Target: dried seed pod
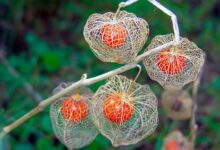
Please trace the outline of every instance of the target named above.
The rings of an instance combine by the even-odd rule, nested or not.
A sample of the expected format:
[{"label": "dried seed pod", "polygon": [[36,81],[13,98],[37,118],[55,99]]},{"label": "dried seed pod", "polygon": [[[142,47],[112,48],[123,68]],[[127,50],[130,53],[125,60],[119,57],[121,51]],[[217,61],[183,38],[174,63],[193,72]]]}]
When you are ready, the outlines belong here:
[{"label": "dried seed pod", "polygon": [[148,36],[149,32],[148,24],[144,19],[137,17],[132,13],[129,13],[125,11],[119,11],[119,14],[117,15],[111,12],[108,12],[104,14],[94,14],[90,16],[84,28],[84,36],[90,47],[96,56],[101,60],[105,62],[114,62],[122,64],[132,62],[135,58],[143,46]]},{"label": "dried seed pod", "polygon": [[168,90],[170,91],[165,91],[163,92],[161,101],[162,105],[167,113],[167,116],[170,118],[179,120],[183,120],[188,119],[191,117],[192,107],[192,100],[188,92],[184,90]]},{"label": "dried seed pod", "polygon": [[[93,95],[93,94],[89,89],[85,87],[82,87],[74,91],[69,92],[68,94],[59,99],[51,105],[50,111],[50,115],[52,123],[53,128],[56,136],[62,143],[68,147],[68,149],[76,149],[81,148],[91,143],[95,138],[98,133],[97,129],[92,122],[91,115],[91,109],[92,105],[90,100]],[[58,92],[66,87],[69,84],[62,84],[54,90],[54,93]]]},{"label": "dried seed pod", "polygon": [[182,135],[183,134],[179,131],[174,131],[172,132],[166,136],[165,140],[164,141],[162,150],[189,150],[190,148],[189,142],[187,138]]},{"label": "dried seed pod", "polygon": [[[154,80],[158,82],[166,89],[181,89],[184,85],[189,83],[189,82],[193,81],[197,78],[198,74],[204,63],[204,52],[200,49],[192,42],[191,42],[186,38],[181,38],[181,40],[179,44],[175,46],[171,46],[157,53],[155,53],[146,57],[143,62],[148,74],[152,80]],[[146,51],[157,47],[167,43],[173,41],[174,37],[172,33],[167,35],[160,35],[155,37],[149,45]]]},{"label": "dried seed pod", "polygon": [[134,144],[138,142],[150,134],[156,129],[158,122],[157,99],[153,92],[150,89],[148,85],[141,85],[123,76],[114,76],[108,80],[106,84],[100,87],[94,95],[92,99],[94,105],[93,116],[95,125],[99,128],[100,132],[110,140],[114,146]]}]

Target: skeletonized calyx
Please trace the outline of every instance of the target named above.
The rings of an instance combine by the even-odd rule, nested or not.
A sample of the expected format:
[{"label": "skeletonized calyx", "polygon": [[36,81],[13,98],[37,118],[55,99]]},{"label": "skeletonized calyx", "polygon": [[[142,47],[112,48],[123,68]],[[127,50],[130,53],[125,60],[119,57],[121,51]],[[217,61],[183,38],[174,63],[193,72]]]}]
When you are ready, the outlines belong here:
[{"label": "skeletonized calyx", "polygon": [[179,131],[177,130],[178,131],[174,131],[170,133],[165,137],[162,150],[189,150],[190,148],[189,140]]},{"label": "skeletonized calyx", "polygon": [[99,128],[100,132],[110,140],[114,146],[134,144],[138,142],[150,134],[156,129],[158,122],[157,100],[155,95],[150,89],[148,85],[141,85],[128,79],[124,76],[117,75],[109,79],[106,84],[102,86],[97,90],[92,99],[94,106],[93,112],[95,125]]},{"label": "skeletonized calyx", "polygon": [[[98,131],[92,122],[91,115],[91,108],[92,106],[90,101],[93,94],[89,89],[85,87],[81,87],[81,88],[70,92],[66,95],[59,99],[51,105],[50,110],[50,116],[52,123],[53,128],[56,136],[62,143],[68,147],[68,149],[78,149],[83,147],[91,143],[95,138],[98,133]],[[55,93],[58,92],[63,89],[67,85],[63,84],[62,84],[54,90]]]},{"label": "skeletonized calyx", "polygon": [[[181,38],[181,40],[179,44],[174,46],[171,46],[159,52],[150,55],[146,57],[147,58],[143,60],[143,62],[148,74],[152,80],[154,80],[158,82],[166,89],[181,89],[184,85],[189,83],[195,80],[197,77],[204,63],[204,56],[205,56],[204,52],[193,43],[186,38]],[[167,35],[159,35],[154,38],[147,48],[146,51],[157,47],[167,43],[173,41],[174,37],[172,33]]]},{"label": "skeletonized calyx", "polygon": [[188,92],[184,90],[165,90],[162,95],[161,103],[164,108],[166,112],[168,117],[174,119],[183,120],[188,119],[191,117],[192,109],[192,100]]},{"label": "skeletonized calyx", "polygon": [[143,46],[149,34],[149,30],[147,22],[143,19],[138,17],[131,13],[124,11],[119,11],[119,13],[117,16],[115,13],[109,12],[102,14],[94,14],[89,17],[87,22],[84,28],[84,35],[85,39],[88,43],[94,54],[101,60],[105,62],[114,62],[122,64],[132,62],[135,58]]}]

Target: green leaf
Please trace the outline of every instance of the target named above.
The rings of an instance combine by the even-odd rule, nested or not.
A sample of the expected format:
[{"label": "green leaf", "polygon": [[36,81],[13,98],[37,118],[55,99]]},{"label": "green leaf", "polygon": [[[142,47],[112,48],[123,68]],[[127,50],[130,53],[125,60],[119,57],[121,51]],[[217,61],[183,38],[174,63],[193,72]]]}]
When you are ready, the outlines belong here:
[{"label": "green leaf", "polygon": [[31,144],[24,143],[26,144],[19,144],[15,146],[15,150],[34,150]]},{"label": "green leaf", "polygon": [[66,62],[67,58],[64,56],[66,56],[65,53],[59,52],[60,51],[56,51],[48,53],[43,56],[43,64],[45,68],[48,72],[52,72],[56,71],[62,67]]},{"label": "green leaf", "polygon": [[[37,143],[37,147],[36,145],[37,149],[38,150],[54,150],[55,147],[53,146],[52,141],[51,141],[47,138],[42,138],[38,140]],[[57,148],[55,149],[57,150]]]},{"label": "green leaf", "polygon": [[8,141],[7,143],[8,139],[8,136],[3,136],[5,137],[0,137],[0,150],[7,150],[7,145]]},{"label": "green leaf", "polygon": [[157,150],[161,150],[162,144],[163,144],[163,140],[162,136],[159,136],[156,141],[155,149]]},{"label": "green leaf", "polygon": [[52,130],[52,125],[51,124],[49,115],[44,115],[42,119],[42,129],[49,133],[50,133],[54,130]]},{"label": "green leaf", "polygon": [[216,76],[213,80],[212,83],[213,87],[217,89],[218,90],[220,90],[220,76]]},{"label": "green leaf", "polygon": [[29,48],[33,54],[38,56],[41,57],[49,52],[50,48],[48,44],[42,40],[38,38],[35,34],[30,32],[31,33],[27,33],[25,37],[26,40],[28,44]]},{"label": "green leaf", "polygon": [[92,149],[93,150],[108,149],[108,148],[111,144],[109,140],[107,140],[104,136],[103,137],[100,133],[96,138],[89,146],[84,148],[84,150],[88,150]]}]

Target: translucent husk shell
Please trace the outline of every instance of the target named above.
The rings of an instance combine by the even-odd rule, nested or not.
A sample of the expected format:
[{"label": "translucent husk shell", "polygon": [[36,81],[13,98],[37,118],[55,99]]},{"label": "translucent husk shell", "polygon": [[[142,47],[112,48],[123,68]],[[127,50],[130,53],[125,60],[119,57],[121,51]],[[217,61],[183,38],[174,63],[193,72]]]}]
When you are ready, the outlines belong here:
[{"label": "translucent husk shell", "polygon": [[[113,146],[125,145],[134,144],[138,142],[144,138],[152,133],[156,129],[158,122],[157,99],[153,92],[150,89],[148,85],[141,85],[129,79],[124,76],[117,75],[109,79],[106,84],[102,86],[97,90],[92,99],[94,106],[93,112],[94,118],[94,122],[97,127],[104,136],[105,136],[112,142]],[[108,105],[106,107],[105,103],[108,99],[109,95],[120,96],[123,103],[130,105],[130,110],[127,109],[129,108],[123,107],[128,110],[124,110],[121,112],[128,112],[125,114],[121,115],[120,111],[116,113],[121,116],[121,120],[122,121],[115,121],[110,118],[106,117],[104,113],[105,109],[107,109]],[[111,114],[114,119],[114,115],[116,112],[110,112],[110,116]],[[115,111],[114,107],[111,111]]]},{"label": "translucent husk shell", "polygon": [[132,62],[135,58],[143,46],[149,34],[149,30],[147,22],[143,19],[138,17],[131,13],[124,11],[120,11],[116,17],[115,13],[109,12],[102,14],[97,13],[90,16],[84,28],[84,37],[87,42],[95,55],[101,60],[105,62],[115,62],[121,64]]},{"label": "translucent husk shell", "polygon": [[165,90],[162,95],[161,101],[162,105],[166,112],[168,117],[172,119],[183,120],[189,119],[191,117],[192,109],[192,100],[188,92],[184,90]]},{"label": "translucent husk shell", "polygon": [[179,131],[177,130],[175,131],[174,131],[170,133],[165,137],[163,145],[162,150],[189,150],[190,148],[189,140]]},{"label": "translucent husk shell", "polygon": [[[85,87],[80,88],[70,92],[59,99],[51,105],[50,110],[50,116],[53,128],[54,131],[57,138],[69,149],[78,149],[83,147],[91,143],[95,138],[98,133],[98,131],[94,125],[91,118],[91,111],[92,105],[90,100],[93,95],[93,93],[89,89]],[[76,112],[73,116],[74,111],[68,110],[63,110],[69,108],[68,105],[72,105],[73,103],[74,102],[83,102],[78,107],[80,107],[75,111],[79,111],[81,112]],[[68,84],[63,83],[55,89],[53,93],[56,93],[65,88]],[[66,104],[71,99],[72,103]],[[86,109],[84,110],[79,110],[81,109]],[[76,108],[77,109],[77,105],[76,106],[75,104]],[[72,113],[72,115],[70,114],[68,113]],[[81,115],[79,116],[76,115]]]},{"label": "translucent husk shell", "polygon": [[[181,40],[179,44],[175,46],[171,46],[159,52],[151,54],[144,59],[143,62],[148,74],[151,79],[156,81],[160,84],[166,89],[181,89],[184,85],[196,80],[198,74],[202,67],[204,63],[205,54],[204,53],[201,49],[196,46],[196,44],[190,41],[186,38],[182,38],[179,40]],[[159,35],[154,38],[147,48],[146,51],[157,47],[172,41],[174,40],[174,38],[173,34],[170,34],[166,35]]]}]

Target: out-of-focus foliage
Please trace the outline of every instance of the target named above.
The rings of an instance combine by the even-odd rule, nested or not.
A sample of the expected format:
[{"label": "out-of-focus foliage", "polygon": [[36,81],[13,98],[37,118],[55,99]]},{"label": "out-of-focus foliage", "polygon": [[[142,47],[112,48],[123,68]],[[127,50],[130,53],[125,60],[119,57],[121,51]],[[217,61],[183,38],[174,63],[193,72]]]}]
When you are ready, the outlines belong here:
[{"label": "out-of-focus foliage", "polygon": [[[82,34],[84,25],[88,17],[93,13],[103,13],[107,11],[116,11],[119,0],[67,0],[63,1],[55,0],[0,0],[0,48],[5,50],[6,56],[0,58],[6,59],[11,66],[16,69],[20,76],[15,76],[13,71],[6,65],[1,62],[0,67],[0,128],[24,114],[38,103],[33,96],[24,89],[24,79],[31,84],[35,90],[44,98],[50,96],[53,88],[63,81],[67,82],[78,80],[83,73],[88,73],[89,77],[95,76],[118,67],[119,65],[108,63],[104,63],[96,58],[85,41]],[[220,65],[220,4],[219,0],[161,0],[160,2],[172,10],[177,14],[179,20],[181,35],[187,37],[206,52],[207,58],[202,81],[200,88],[198,100],[199,105],[198,110],[198,137],[196,143],[197,149],[201,150],[216,149],[220,148],[220,109],[218,108],[220,103]],[[23,125],[16,129],[10,134],[0,141],[0,149],[27,150],[62,150],[66,148],[56,139],[52,130],[48,109],[31,119]],[[160,123],[155,133],[139,144],[126,147],[113,148],[108,140],[100,135],[96,139],[92,144],[85,148],[85,150],[114,149],[121,149],[125,148],[129,150],[137,149],[160,150],[164,137],[169,131],[178,128],[188,135],[188,121],[184,122],[180,122],[172,121],[164,117],[164,111],[160,108]],[[149,44],[150,40],[158,34],[166,34],[172,32],[172,24],[169,17],[158,10],[145,0],[141,0],[131,6],[127,7],[126,10],[146,19],[150,27],[150,35],[146,45]],[[157,83],[150,80],[144,70],[137,82],[151,84],[152,90],[160,97],[162,89]],[[134,77],[137,71],[135,69],[125,73],[130,77]],[[95,91],[104,81],[89,86]]]}]

